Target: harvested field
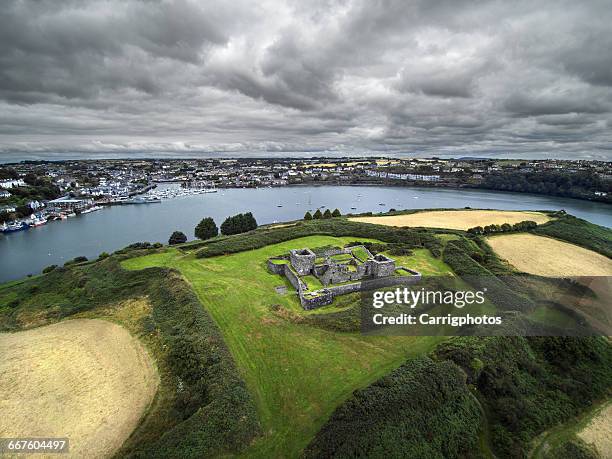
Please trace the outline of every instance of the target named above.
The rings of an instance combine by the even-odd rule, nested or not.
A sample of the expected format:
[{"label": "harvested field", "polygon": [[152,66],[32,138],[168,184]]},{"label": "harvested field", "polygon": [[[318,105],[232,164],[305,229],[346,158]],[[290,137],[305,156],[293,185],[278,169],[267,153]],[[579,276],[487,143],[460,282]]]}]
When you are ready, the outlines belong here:
[{"label": "harvested field", "polygon": [[612,260],[595,252],[572,244],[541,236],[521,233],[495,236],[487,238],[489,244],[501,258],[505,259],[516,268],[522,271],[534,274],[553,277],[568,276],[612,276]]},{"label": "harvested field", "polygon": [[138,340],[134,338],[122,327],[107,321],[91,319],[76,319],[21,332],[0,334],[0,414],[0,437],[68,437],[70,444],[70,457],[88,457],[95,458],[112,456],[137,426],[156,393],[159,381],[156,367]]},{"label": "harvested field", "polygon": [[612,403],[610,403],[600,411],[578,435],[585,442],[594,446],[602,458],[612,458]]},{"label": "harvested field", "polygon": [[349,218],[353,221],[383,225],[389,226],[406,227],[426,227],[465,230],[477,226],[484,226],[492,224],[500,224],[507,223],[512,224],[527,220],[534,221],[539,224],[544,223],[552,219],[547,215],[539,212],[521,211],[479,210],[460,210],[454,211],[427,211],[404,215],[361,217]]}]

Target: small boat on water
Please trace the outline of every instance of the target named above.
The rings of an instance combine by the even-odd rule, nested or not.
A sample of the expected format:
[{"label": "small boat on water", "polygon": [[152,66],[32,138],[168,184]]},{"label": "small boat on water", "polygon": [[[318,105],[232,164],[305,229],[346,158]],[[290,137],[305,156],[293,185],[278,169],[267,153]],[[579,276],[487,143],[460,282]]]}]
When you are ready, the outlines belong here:
[{"label": "small boat on water", "polygon": [[379,206],[384,206],[387,204],[383,203],[379,203]]},{"label": "small boat on water", "polygon": [[277,207],[282,208],[280,207],[284,207],[281,205],[277,205]]},{"label": "small boat on water", "polygon": [[351,210],[355,210],[358,208],[355,207],[351,207]]},{"label": "small boat on water", "polygon": [[92,207],[91,207],[82,211],[81,210],[81,214],[85,214],[100,210],[104,207],[98,206],[94,206]]},{"label": "small boat on water", "polygon": [[30,226],[35,227],[42,226],[46,224],[47,223],[47,219],[41,216],[39,217],[35,217],[30,219],[29,224]]},{"label": "small boat on water", "polygon": [[29,228],[28,224],[22,221],[18,222],[12,222],[7,224],[7,223],[0,225],[0,232],[5,233],[15,232],[18,231],[25,230]]},{"label": "small boat on water", "polygon": [[137,197],[135,198],[126,200],[124,203],[129,204],[144,204],[157,203],[161,203],[161,199],[157,198],[149,198]]}]

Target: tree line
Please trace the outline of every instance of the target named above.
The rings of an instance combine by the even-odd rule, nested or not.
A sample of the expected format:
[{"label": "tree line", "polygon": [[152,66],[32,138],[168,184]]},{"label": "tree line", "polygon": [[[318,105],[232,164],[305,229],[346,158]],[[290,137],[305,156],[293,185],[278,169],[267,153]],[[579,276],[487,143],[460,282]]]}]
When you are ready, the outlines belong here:
[{"label": "tree line", "polygon": [[[224,221],[221,225],[220,229],[221,235],[230,235],[244,233],[256,229],[258,225],[255,218],[251,212],[247,212],[228,217]],[[206,240],[215,237],[219,235],[219,229],[212,217],[204,217],[196,226],[194,232],[194,236],[201,240]],[[171,235],[168,241],[169,245],[181,244],[187,241],[187,237],[182,231],[174,231]]]},{"label": "tree line", "polygon": [[318,208],[314,214],[309,211],[305,214],[303,219],[307,221],[315,219],[326,219],[333,218],[341,216],[341,212],[336,208],[333,212],[327,209],[323,212]]},{"label": "tree line", "polygon": [[604,180],[593,172],[581,171],[573,173],[554,171],[539,171],[530,173],[512,172],[497,173],[488,175],[478,187],[505,191],[522,192],[568,197],[581,198],[590,196],[597,191],[608,193],[612,191],[612,182]]},{"label": "tree line", "polygon": [[488,234],[508,232],[517,231],[526,231],[537,227],[537,223],[533,221],[524,221],[514,224],[505,223],[501,225],[495,224],[490,225],[473,227],[468,229],[467,232],[474,235],[483,235]]}]

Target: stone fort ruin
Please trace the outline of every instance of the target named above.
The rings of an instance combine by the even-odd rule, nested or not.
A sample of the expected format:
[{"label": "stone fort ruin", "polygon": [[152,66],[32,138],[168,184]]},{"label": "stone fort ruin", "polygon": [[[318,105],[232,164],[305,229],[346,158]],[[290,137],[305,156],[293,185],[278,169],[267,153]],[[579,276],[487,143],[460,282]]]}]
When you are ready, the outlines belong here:
[{"label": "stone fort ruin", "polygon": [[335,296],[363,290],[367,288],[376,288],[415,283],[419,281],[421,277],[420,273],[401,266],[397,267],[394,260],[382,254],[373,255],[364,245],[343,248],[326,248],[317,254],[308,248],[292,250],[286,255],[268,259],[267,264],[269,270],[273,273],[285,276],[296,290],[303,308],[308,310],[330,304]]}]

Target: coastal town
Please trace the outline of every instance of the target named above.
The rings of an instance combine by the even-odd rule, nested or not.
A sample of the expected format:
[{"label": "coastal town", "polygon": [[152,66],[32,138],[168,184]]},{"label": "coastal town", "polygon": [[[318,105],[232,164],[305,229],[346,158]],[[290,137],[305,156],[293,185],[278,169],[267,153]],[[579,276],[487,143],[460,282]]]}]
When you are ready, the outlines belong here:
[{"label": "coastal town", "polygon": [[[569,160],[509,160],[472,158],[450,159],[431,158],[427,159],[377,158],[360,158],[263,159],[255,158],[221,159],[161,160],[37,161],[27,161],[0,166],[0,232],[12,232],[46,224],[49,220],[63,220],[78,215],[97,211],[110,205],[152,204],[184,195],[216,192],[220,188],[251,188],[308,185],[360,185],[415,186],[457,188],[478,188],[559,196],[612,203],[612,163],[603,161]],[[166,182],[181,183],[178,190],[156,190],[157,184]]]}]

